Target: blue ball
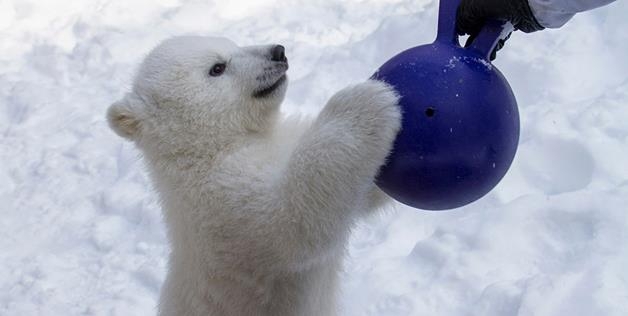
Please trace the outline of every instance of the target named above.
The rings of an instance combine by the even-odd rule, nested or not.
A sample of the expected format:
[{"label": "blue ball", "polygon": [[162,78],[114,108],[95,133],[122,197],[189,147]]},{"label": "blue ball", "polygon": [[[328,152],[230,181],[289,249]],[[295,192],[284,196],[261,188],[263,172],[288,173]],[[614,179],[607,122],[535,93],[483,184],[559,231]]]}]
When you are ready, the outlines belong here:
[{"label": "blue ball", "polygon": [[[394,143],[393,149],[379,173],[376,182],[381,189],[400,202],[416,208],[428,210],[442,210],[460,207],[479,199],[493,189],[508,171],[516,153],[519,137],[519,117],[516,100],[506,79],[496,67],[490,63],[488,56],[503,29],[496,26],[490,31],[486,31],[476,39],[477,44],[469,48],[461,47],[451,27],[445,28],[439,25],[439,36],[433,44],[420,46],[404,51],[384,64],[371,78],[391,84],[401,96],[402,128]],[[441,2],[441,20],[444,6]]]}]

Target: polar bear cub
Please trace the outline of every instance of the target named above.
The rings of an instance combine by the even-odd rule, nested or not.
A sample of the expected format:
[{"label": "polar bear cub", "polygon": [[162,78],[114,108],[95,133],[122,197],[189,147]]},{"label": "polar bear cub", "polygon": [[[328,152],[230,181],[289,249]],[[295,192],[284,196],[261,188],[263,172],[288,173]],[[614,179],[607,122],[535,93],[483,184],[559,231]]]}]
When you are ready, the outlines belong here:
[{"label": "polar bear cub", "polygon": [[401,124],[397,93],[384,83],[369,81],[343,89],[334,95],[316,118],[309,122],[281,118],[278,110],[286,92],[288,63],[282,45],[239,47],[225,39],[189,36],[171,38],[158,45],[144,60],[138,71],[131,91],[110,107],[107,114],[110,125],[117,134],[134,142],[142,153],[161,201],[171,249],[168,274],[161,291],[159,315],[300,315],[336,315],[336,284],[350,228],[355,221],[377,207],[385,196],[374,186],[374,178],[389,152]]}]

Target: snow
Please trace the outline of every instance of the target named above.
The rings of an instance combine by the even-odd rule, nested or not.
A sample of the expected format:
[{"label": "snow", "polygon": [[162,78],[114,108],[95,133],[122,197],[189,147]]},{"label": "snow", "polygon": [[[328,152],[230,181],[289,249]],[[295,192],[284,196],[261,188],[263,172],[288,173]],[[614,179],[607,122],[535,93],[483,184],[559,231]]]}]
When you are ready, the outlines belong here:
[{"label": "snow", "polygon": [[[295,0],[231,1],[136,0],[132,1],[0,0],[0,277],[0,315],[154,315],[159,289],[165,274],[168,246],[158,204],[137,151],[109,130],[104,119],[105,109],[129,88],[134,69],[150,48],[173,34],[203,34],[229,37],[240,44],[282,43],[291,62],[291,82],[285,106],[286,112],[316,113],[331,95],[345,85],[368,78],[378,66],[404,48],[431,42],[435,35],[437,2],[429,0]],[[521,148],[508,175],[492,193],[474,204],[448,212],[424,212],[401,206],[360,223],[353,234],[343,279],[343,315],[537,315],[628,315],[628,62],[627,1],[619,1],[607,7],[579,15],[561,29],[513,35],[494,63],[509,80],[519,102],[522,122]]]}]

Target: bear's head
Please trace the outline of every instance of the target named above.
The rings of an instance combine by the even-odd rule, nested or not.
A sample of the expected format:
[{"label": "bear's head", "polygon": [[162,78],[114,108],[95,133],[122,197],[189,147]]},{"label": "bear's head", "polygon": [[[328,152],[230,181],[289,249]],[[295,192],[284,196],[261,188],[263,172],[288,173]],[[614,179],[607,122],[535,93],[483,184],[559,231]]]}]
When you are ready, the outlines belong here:
[{"label": "bear's head", "polygon": [[195,36],[174,37],[163,42],[150,52],[139,68],[131,92],[110,107],[107,114],[109,123],[113,130],[121,136],[134,141],[141,147],[146,143],[171,143],[208,146],[202,141],[247,133],[263,132],[272,124],[285,94],[287,83],[286,73],[288,65],[283,46],[277,45],[239,47],[227,39]]}]

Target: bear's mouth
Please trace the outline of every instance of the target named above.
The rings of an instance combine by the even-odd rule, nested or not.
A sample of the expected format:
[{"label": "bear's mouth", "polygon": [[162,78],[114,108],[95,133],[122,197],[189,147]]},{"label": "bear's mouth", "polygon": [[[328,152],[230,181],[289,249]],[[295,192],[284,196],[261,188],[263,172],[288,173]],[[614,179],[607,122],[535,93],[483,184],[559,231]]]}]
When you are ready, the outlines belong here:
[{"label": "bear's mouth", "polygon": [[267,87],[254,92],[253,97],[258,98],[262,98],[267,96],[271,94],[285,82],[287,78],[285,74],[284,73],[277,81],[271,85]]}]

